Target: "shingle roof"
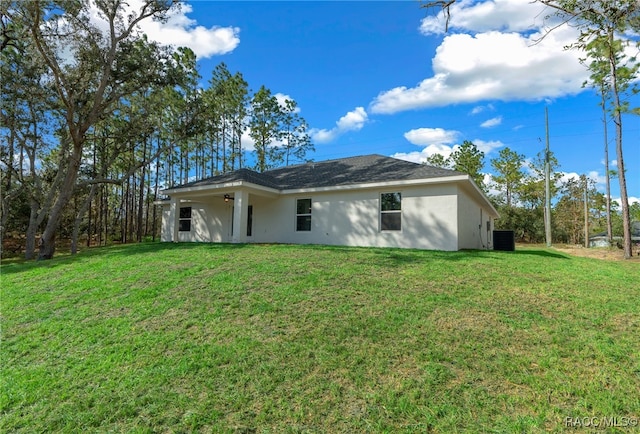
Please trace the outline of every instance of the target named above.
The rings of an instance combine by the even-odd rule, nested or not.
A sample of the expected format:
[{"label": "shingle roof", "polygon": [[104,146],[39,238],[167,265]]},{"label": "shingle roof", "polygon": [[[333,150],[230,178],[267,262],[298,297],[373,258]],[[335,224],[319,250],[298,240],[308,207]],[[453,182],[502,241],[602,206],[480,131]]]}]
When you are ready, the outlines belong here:
[{"label": "shingle roof", "polygon": [[191,182],[172,187],[174,189],[211,185],[222,184],[240,181],[244,181],[263,186],[279,189],[282,188],[266,173],[268,172],[261,173],[245,168],[229,172],[204,179]]},{"label": "shingle roof", "polygon": [[460,172],[406,161],[374,154],[370,155],[338,159],[283,167],[259,173],[248,169],[242,169],[205,179],[181,185],[173,188],[182,188],[220,184],[237,181],[244,181],[280,190],[286,190],[308,188],[316,188],[368,183],[411,180],[464,175]]}]

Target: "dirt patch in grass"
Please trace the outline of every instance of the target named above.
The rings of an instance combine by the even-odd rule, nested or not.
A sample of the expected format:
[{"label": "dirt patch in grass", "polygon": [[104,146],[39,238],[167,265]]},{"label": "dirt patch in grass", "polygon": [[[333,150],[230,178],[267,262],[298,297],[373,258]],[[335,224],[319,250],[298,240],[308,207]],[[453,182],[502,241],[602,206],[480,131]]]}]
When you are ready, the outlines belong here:
[{"label": "dirt patch in grass", "polygon": [[[560,252],[574,256],[611,261],[624,261],[624,251],[616,247],[609,248],[603,247],[586,248],[580,245],[575,245],[559,244],[553,246],[553,249]],[[638,256],[639,251],[635,248],[633,252],[634,256],[629,260],[640,263],[640,256]],[[515,246],[517,250],[520,247],[534,247],[547,248],[543,245],[535,245],[523,244]]]},{"label": "dirt patch in grass", "polygon": [[[597,259],[615,261],[624,261],[624,251],[617,248],[585,248],[581,246],[561,246],[554,248],[559,251],[575,256]],[[629,260],[640,263],[640,257],[636,255]],[[634,252],[635,255],[638,252]]]}]

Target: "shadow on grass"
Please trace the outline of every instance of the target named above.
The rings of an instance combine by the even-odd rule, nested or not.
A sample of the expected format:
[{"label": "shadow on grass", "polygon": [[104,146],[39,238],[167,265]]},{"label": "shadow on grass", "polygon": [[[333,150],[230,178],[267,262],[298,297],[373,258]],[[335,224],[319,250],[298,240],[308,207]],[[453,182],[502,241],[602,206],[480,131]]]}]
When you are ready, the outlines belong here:
[{"label": "shadow on grass", "polygon": [[[530,249],[524,249],[511,252],[504,252],[480,250],[464,250],[452,252],[394,248],[356,247],[321,245],[310,245],[266,244],[264,246],[279,246],[286,249],[291,248],[318,251],[330,251],[347,256],[356,253],[368,252],[377,265],[385,267],[397,267],[410,264],[426,264],[431,261],[445,261],[450,262],[483,260],[490,258],[494,260],[502,260],[507,259],[509,255],[529,255],[560,259],[571,259],[567,255],[546,250]],[[85,250],[75,255],[64,253],[59,254],[50,260],[38,261],[12,260],[1,265],[0,270],[1,274],[13,274],[36,268],[52,268],[71,263],[79,263],[92,260],[96,256],[107,260],[111,257],[131,257],[133,261],[136,256],[149,254],[154,252],[183,251],[205,248],[209,251],[217,251],[224,252],[243,248],[249,246],[261,247],[261,244],[199,243],[187,242],[183,243],[147,242],[147,243],[115,245],[104,247],[96,247]]]},{"label": "shadow on grass", "polygon": [[299,249],[306,249],[317,252],[322,251],[330,251],[336,254],[347,256],[366,253],[367,260],[374,260],[378,265],[387,266],[397,266],[405,264],[420,263],[425,263],[433,259],[456,260],[465,259],[466,255],[462,252],[452,252],[391,247],[342,246],[336,245],[303,244],[299,245],[279,244],[279,246],[284,246]]},{"label": "shadow on grass", "polygon": [[13,259],[9,261],[4,260],[0,267],[0,274],[10,274],[17,273],[36,268],[46,268],[51,269],[60,266],[72,263],[80,263],[88,261],[97,256],[107,260],[111,257],[122,257],[143,255],[155,252],[176,250],[182,251],[200,248],[205,245],[212,250],[224,250],[237,249],[246,246],[246,244],[199,243],[177,243],[155,242],[145,242],[147,243],[121,244],[104,247],[95,247],[86,249],[74,255],[64,252],[56,254],[52,260],[35,260]]},{"label": "shadow on grass", "polygon": [[510,255],[529,255],[559,259],[570,259],[570,256],[560,253],[542,249],[527,249],[512,251],[478,250],[468,249],[457,251],[445,251],[380,247],[363,247],[309,244],[301,245],[275,244],[285,248],[307,249],[314,251],[330,251],[347,256],[352,254],[366,252],[372,254],[367,258],[375,260],[377,265],[392,267],[410,264],[426,264],[431,261],[461,262],[487,260],[508,260]]},{"label": "shadow on grass", "polygon": [[417,250],[390,249],[385,251],[385,249],[381,249],[374,252],[385,265],[397,266],[417,263],[420,264],[425,264],[431,261],[465,261],[470,259],[470,252],[465,252],[461,251],[455,252],[439,251]]},{"label": "shadow on grass", "polygon": [[566,259],[564,260],[570,259],[570,256],[561,253],[544,250],[535,250],[531,249],[518,250],[518,249],[512,252],[504,252],[506,253],[518,255],[530,255],[543,257],[547,257],[561,259]]}]

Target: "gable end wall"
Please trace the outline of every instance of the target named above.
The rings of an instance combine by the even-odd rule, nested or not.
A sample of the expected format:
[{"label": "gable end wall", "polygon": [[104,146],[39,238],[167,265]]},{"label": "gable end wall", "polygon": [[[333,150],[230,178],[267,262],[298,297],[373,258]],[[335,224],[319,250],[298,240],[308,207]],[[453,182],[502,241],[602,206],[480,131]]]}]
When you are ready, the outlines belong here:
[{"label": "gable end wall", "polygon": [[[458,244],[458,249],[485,249],[492,248],[492,242],[493,219],[487,211],[467,194],[464,190],[458,187],[458,231],[459,235]],[[487,231],[487,222],[489,222],[489,231]]]}]

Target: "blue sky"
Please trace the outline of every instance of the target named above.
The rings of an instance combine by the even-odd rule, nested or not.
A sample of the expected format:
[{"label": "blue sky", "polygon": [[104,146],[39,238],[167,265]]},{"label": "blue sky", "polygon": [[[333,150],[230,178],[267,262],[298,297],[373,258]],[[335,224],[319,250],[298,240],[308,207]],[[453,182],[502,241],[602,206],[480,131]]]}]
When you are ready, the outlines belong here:
[{"label": "blue sky", "polygon": [[[231,72],[241,71],[253,91],[264,85],[277,95],[293,97],[311,128],[316,152],[309,156],[316,161],[374,153],[420,162],[433,153],[449,154],[455,145],[469,139],[485,152],[485,172],[489,181],[492,170],[490,162],[506,146],[530,159],[543,149],[545,140],[545,106],[549,112],[550,144],[566,177],[588,174],[604,192],[604,134],[598,95],[581,85],[589,76],[578,60],[582,53],[562,49],[576,38],[575,29],[563,26],[541,39],[552,22],[544,18],[550,13],[524,0],[460,1],[453,11],[449,31],[444,33],[444,19],[434,10],[421,9],[418,1],[229,2],[195,1],[188,3],[165,24],[154,23],[143,29],[153,40],[192,47],[198,57],[204,87],[217,63],[225,62]],[[640,199],[640,116],[624,117],[624,147],[628,189],[632,202]],[[613,122],[608,122],[611,161],[615,169],[616,161]],[[613,198],[620,197],[617,177],[611,181]]]}]

